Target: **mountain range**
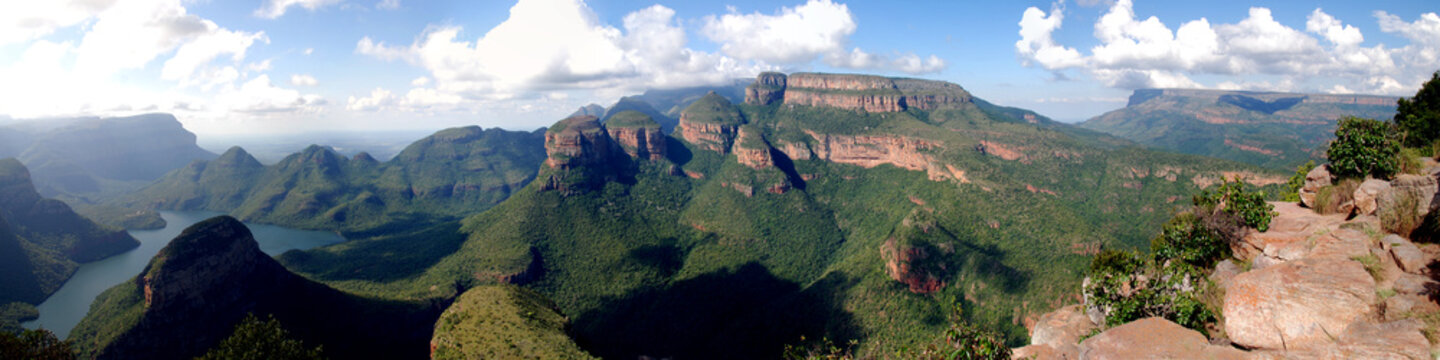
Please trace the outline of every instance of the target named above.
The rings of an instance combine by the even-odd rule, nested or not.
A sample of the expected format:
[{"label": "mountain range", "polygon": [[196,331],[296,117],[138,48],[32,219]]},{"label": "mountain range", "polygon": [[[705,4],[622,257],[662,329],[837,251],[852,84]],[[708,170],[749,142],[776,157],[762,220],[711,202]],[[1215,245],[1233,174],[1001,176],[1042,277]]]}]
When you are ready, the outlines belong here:
[{"label": "mountain range", "polygon": [[1327,143],[1334,138],[1333,132],[1340,117],[1350,115],[1387,121],[1395,115],[1397,97],[1380,96],[1315,94],[1186,89],[1141,89],[1134,92],[1126,106],[1080,123],[1080,127],[1110,134],[1143,144],[1181,153],[1201,155],[1244,162],[1277,169],[1290,169],[1309,160],[1322,160]]},{"label": "mountain range", "polygon": [[[787,345],[826,339],[857,342],[857,355],[891,354],[927,341],[945,330],[940,315],[959,304],[967,321],[1001,331],[1010,344],[1025,343],[1025,323],[1068,300],[1091,256],[1101,248],[1142,248],[1162,222],[1193,193],[1226,177],[1241,176],[1258,185],[1284,183],[1284,175],[1252,165],[1150,150],[1129,141],[1053,121],[1029,111],[993,105],[948,82],[859,75],[765,73],[750,83],[739,102],[717,92],[688,97],[671,133],[648,112],[614,105],[600,118],[592,108],[532,134],[468,128],[446,130],[419,142],[390,162],[344,158],[318,145],[267,168],[235,148],[213,161],[193,163],[134,196],[137,205],[222,210],[266,222],[350,231],[347,243],[280,255],[279,264],[304,278],[360,298],[423,303],[473,303],[464,290],[517,285],[535,294],[485,295],[518,301],[545,322],[521,324],[543,338],[564,327],[547,310],[568,318],[567,336],[588,354],[601,357],[773,358]],[[445,186],[416,186],[418,169],[468,169],[457,164],[496,164],[497,159],[473,160],[475,151],[452,151],[433,163],[432,147],[471,149],[503,137],[538,147],[499,157],[532,159],[512,166],[528,180],[512,187],[477,187],[504,201],[434,202],[435,209],[451,206],[459,221],[418,211],[410,226],[370,226],[401,218],[394,214],[422,202],[414,189],[457,188],[447,175],[425,177]],[[132,313],[97,304],[74,339],[119,354],[136,345],[96,339],[157,334],[115,321],[116,315]],[[431,344],[493,344],[501,330],[432,314],[436,330]],[[137,308],[141,277],[102,296],[103,301]],[[316,327],[305,319],[278,317],[289,328]],[[493,131],[492,140],[453,141]],[[563,346],[539,349],[534,354],[572,351]],[[240,319],[242,310],[229,309],[225,319]]]}]

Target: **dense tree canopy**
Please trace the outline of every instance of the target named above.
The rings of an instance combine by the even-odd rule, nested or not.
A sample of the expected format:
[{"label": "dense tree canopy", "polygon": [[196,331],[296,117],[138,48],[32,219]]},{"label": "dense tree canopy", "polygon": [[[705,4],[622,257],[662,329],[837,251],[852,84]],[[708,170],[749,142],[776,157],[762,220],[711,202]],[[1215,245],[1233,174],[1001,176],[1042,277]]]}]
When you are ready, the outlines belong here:
[{"label": "dense tree canopy", "polygon": [[1348,116],[1341,119],[1335,132],[1336,139],[1331,143],[1327,151],[1327,157],[1331,164],[1331,172],[1340,177],[1359,177],[1372,176],[1378,178],[1390,178],[1397,170],[1397,155],[1400,149],[1391,136],[1392,128],[1390,124],[1381,121]]},{"label": "dense tree canopy", "polygon": [[1437,71],[1421,88],[1413,97],[1407,99],[1403,98],[1398,101],[1397,113],[1393,119],[1404,135],[1404,145],[1412,147],[1419,147],[1429,145],[1440,138],[1440,71]]}]

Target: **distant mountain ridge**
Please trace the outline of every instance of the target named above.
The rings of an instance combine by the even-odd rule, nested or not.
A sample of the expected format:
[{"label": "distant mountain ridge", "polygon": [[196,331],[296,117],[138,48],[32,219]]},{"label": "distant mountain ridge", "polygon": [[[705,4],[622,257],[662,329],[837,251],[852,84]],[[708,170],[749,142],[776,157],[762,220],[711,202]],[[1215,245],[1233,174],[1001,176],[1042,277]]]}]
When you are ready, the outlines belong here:
[{"label": "distant mountain ridge", "polygon": [[1080,123],[1079,127],[1111,134],[1142,144],[1188,154],[1203,155],[1244,162],[1274,168],[1291,168],[1308,160],[1323,158],[1324,145],[1332,138],[1335,125],[1340,117],[1349,115],[1386,120],[1394,116],[1397,97],[1365,95],[1348,95],[1185,89],[1139,89],[1132,94],[1125,108],[1115,110]]},{"label": "distant mountain ridge", "polygon": [[486,209],[502,201],[534,178],[534,170],[544,158],[542,132],[519,132],[470,126],[443,130],[413,143],[389,161],[381,163],[364,152],[349,159],[326,147],[315,145],[266,167],[239,147],[232,148],[213,161],[197,161],[173,172],[128,197],[121,204],[132,207],[177,210],[207,210],[229,212],[245,220],[303,228],[352,231],[406,223],[423,218],[437,219],[456,218]]},{"label": "distant mountain ridge", "polygon": [[47,131],[27,133],[33,139],[17,157],[32,170],[43,194],[101,192],[104,180],[127,181],[151,181],[192,161],[213,159],[216,155],[196,146],[196,135],[185,129],[173,115],[159,113],[124,117],[79,120]]},{"label": "distant mountain ridge", "polygon": [[[75,213],[64,202],[46,198],[37,193],[26,168],[17,159],[0,159],[0,307],[15,301],[36,306],[56,291],[76,271],[80,263],[98,260],[139,246],[139,242],[124,231],[97,224]],[[0,321],[14,320],[0,318]]]}]

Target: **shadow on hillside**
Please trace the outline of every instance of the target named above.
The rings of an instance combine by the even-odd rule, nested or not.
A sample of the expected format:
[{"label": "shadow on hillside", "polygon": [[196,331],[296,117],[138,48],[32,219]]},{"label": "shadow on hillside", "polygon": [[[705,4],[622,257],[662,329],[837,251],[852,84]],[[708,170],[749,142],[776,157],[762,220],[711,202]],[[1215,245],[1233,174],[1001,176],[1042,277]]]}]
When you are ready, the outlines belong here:
[{"label": "shadow on hillside", "polygon": [[597,310],[577,316],[574,320],[577,343],[596,356],[619,359],[640,357],[688,359],[764,359],[781,357],[784,345],[799,343],[802,336],[813,339],[825,336],[839,343],[858,338],[851,315],[841,308],[843,289],[855,283],[843,275],[831,274],[804,291],[795,283],[778,278],[762,265],[751,262],[732,271],[723,270],[670,284],[638,290],[625,296],[603,300]]},{"label": "shadow on hillside", "polygon": [[666,136],[666,147],[667,157],[678,166],[683,167],[693,159],[693,154],[689,148],[682,142],[675,137],[671,136]]},{"label": "shadow on hillside", "polygon": [[1028,288],[1031,277],[1027,272],[1014,268],[1006,263],[1008,254],[994,245],[979,245],[964,241],[960,241],[956,251],[956,255],[962,268],[973,273],[981,278],[990,286],[996,286],[1003,292],[1007,294],[1017,294],[1022,293]]},{"label": "shadow on hillside", "polygon": [[385,282],[403,279],[419,275],[446,256],[455,253],[468,237],[459,231],[460,222],[448,222],[405,234],[362,240],[355,240],[331,246],[303,251],[288,251],[277,258],[287,268],[320,281],[364,280],[378,282]]}]

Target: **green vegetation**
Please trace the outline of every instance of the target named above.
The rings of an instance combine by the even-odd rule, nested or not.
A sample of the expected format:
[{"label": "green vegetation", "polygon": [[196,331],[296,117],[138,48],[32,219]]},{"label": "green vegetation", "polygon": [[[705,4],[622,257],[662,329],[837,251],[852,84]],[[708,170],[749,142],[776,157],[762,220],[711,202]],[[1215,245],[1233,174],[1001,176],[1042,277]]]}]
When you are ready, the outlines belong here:
[{"label": "green vegetation", "polygon": [[615,114],[608,118],[604,124],[608,128],[614,128],[618,127],[625,128],[648,128],[657,129],[661,126],[653,120],[651,116],[645,114],[638,111],[630,110],[626,110]]},{"label": "green vegetation", "polygon": [[1385,270],[1379,258],[1374,254],[1366,254],[1363,255],[1351,257],[1351,260],[1357,261],[1363,265],[1365,269],[1377,283],[1383,280]]},{"label": "green vegetation", "polygon": [[690,105],[682,112],[686,114],[687,121],[691,121],[706,124],[711,124],[727,126],[739,126],[745,122],[740,113],[725,97],[714,93],[709,93]]},{"label": "green vegetation", "polygon": [[1329,95],[1233,92],[1228,91],[1140,89],[1134,92],[1127,107],[1109,112],[1081,123],[1081,127],[1114,135],[1146,145],[1187,154],[1203,155],[1253,164],[1277,170],[1287,170],[1311,160],[1322,160],[1318,154],[1334,136],[1336,114],[1349,114],[1369,118],[1389,118],[1395,114],[1395,107],[1384,97],[1354,96],[1380,105],[1364,105],[1342,101],[1330,102],[1321,100]]},{"label": "green vegetation", "polygon": [[539,165],[544,159],[543,132],[515,132],[496,129],[483,130],[474,126],[443,130],[412,144],[390,161],[379,163],[365,155],[348,160],[326,147],[312,146],[271,166],[263,166],[242,149],[232,148],[214,161],[196,163],[175,171],[126,200],[123,205],[178,210],[206,210],[228,212],[244,220],[307,229],[339,230],[348,237],[365,237],[422,228],[484,210],[500,202],[532,180]]},{"label": "green vegetation", "polygon": [[0,304],[0,333],[19,333],[24,330],[20,325],[20,322],[32,320],[38,318],[39,313],[37,308],[30,304],[19,302],[13,302],[6,304]]},{"label": "green vegetation", "polygon": [[1321,187],[1317,192],[1315,203],[1312,207],[1317,213],[1326,214],[1340,213],[1344,205],[1349,204],[1353,204],[1353,197],[1354,191],[1358,188],[1361,183],[1360,179],[1352,179],[1342,179],[1331,185]]},{"label": "green vegetation", "polygon": [[133,230],[152,230],[165,228],[166,221],[154,210],[125,208],[108,205],[97,205],[76,201],[67,201],[73,208],[75,212],[98,223],[112,227]]},{"label": "green vegetation", "polygon": [[1083,288],[1087,301],[1105,313],[1105,326],[1115,326],[1147,317],[1163,317],[1183,326],[1203,332],[1219,318],[1216,302],[1218,289],[1210,283],[1207,273],[1219,261],[1229,261],[1232,245],[1243,237],[1247,227],[1259,228],[1267,225],[1272,216],[1271,207],[1259,192],[1245,192],[1243,182],[1222,182],[1215,191],[1205,190],[1193,198],[1194,207],[1178,214],[1163,226],[1161,234],[1151,241],[1151,252],[1148,256],[1129,251],[1104,250],[1091,261],[1089,281]]},{"label": "green vegetation", "polygon": [[432,342],[434,359],[587,359],[592,358],[577,346],[566,333],[567,319],[559,313],[554,303],[534,291],[509,285],[489,285],[468,290],[445,311],[435,325],[435,332]]},{"label": "green vegetation", "polygon": [[1335,132],[1336,140],[1331,143],[1326,153],[1329,160],[1331,173],[1340,178],[1362,178],[1368,176],[1387,180],[1397,172],[1399,147],[1393,139],[1394,129],[1391,124],[1376,120],[1347,116],[1341,118]]},{"label": "green vegetation", "polygon": [[1440,71],[1436,71],[1432,76],[1413,97],[1399,99],[1397,106],[1397,111],[1393,119],[1395,124],[1402,133],[1404,145],[1408,147],[1428,147],[1440,139]]},{"label": "green vegetation", "polygon": [[18,333],[0,332],[0,358],[7,359],[48,360],[68,360],[77,358],[70,348],[70,343],[56,338],[54,334],[47,330],[41,329],[37,330],[28,330]]},{"label": "green vegetation", "polygon": [[1244,226],[1252,227],[1262,232],[1267,231],[1271,220],[1274,215],[1273,206],[1265,202],[1265,195],[1263,191],[1246,192],[1245,183],[1239,177],[1232,181],[1223,179],[1216,191],[1204,190],[1192,200],[1198,209],[1212,212],[1219,210],[1238,218]]},{"label": "green vegetation", "polygon": [[138,241],[119,229],[99,225],[75,213],[63,202],[53,199],[42,198],[36,191],[25,166],[15,159],[2,159],[0,163],[0,290],[0,305],[15,302],[38,304],[55,291],[68,279],[81,262],[93,261],[139,246]]},{"label": "green vegetation", "polygon": [[965,322],[958,306],[952,316],[950,326],[944,333],[943,337],[929,344],[912,354],[904,354],[903,357],[915,359],[996,360],[1006,360],[1011,358],[1011,350],[1004,342],[999,334],[991,331],[987,331]]},{"label": "green vegetation", "polygon": [[289,360],[324,359],[322,347],[307,347],[304,342],[294,338],[272,315],[263,321],[249,313],[235,328],[234,332],[217,346],[197,359],[202,360],[258,360],[262,359]]}]

